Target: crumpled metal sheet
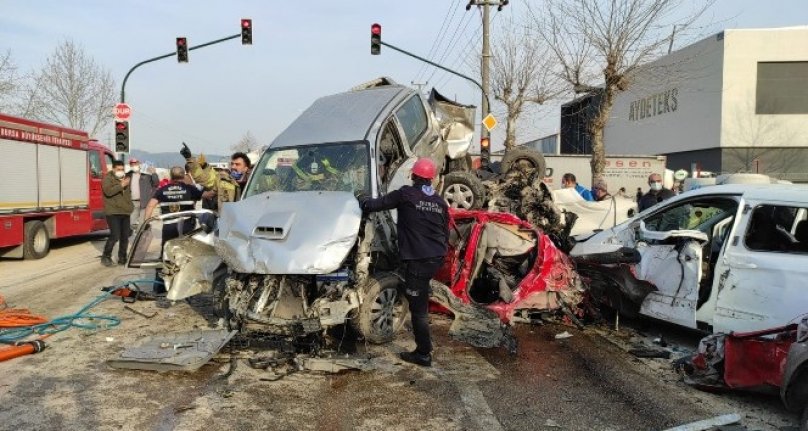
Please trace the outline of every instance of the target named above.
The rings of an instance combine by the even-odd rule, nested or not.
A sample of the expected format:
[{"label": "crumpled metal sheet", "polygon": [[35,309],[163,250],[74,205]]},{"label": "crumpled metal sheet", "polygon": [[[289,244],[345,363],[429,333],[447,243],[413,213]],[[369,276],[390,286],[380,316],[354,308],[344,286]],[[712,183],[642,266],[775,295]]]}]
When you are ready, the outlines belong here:
[{"label": "crumpled metal sheet", "polygon": [[214,272],[221,265],[222,260],[216,253],[214,247],[190,237],[185,237],[167,241],[165,248],[165,254],[169,260],[181,268],[178,272],[170,276],[163,276],[167,290],[166,299],[172,301],[178,301],[200,293],[211,291]]},{"label": "crumpled metal sheet", "polygon": [[[350,192],[332,191],[302,191],[293,193],[273,192],[261,194],[233,203],[223,205],[219,222],[219,236],[216,246],[217,252],[232,270],[242,273],[273,274],[327,274],[338,270],[357,240],[362,212],[355,197]],[[264,232],[274,232],[271,236]]]},{"label": "crumpled metal sheet", "polygon": [[141,344],[128,348],[116,359],[106,361],[111,367],[121,369],[134,369],[160,371],[196,371],[205,364],[227,344],[238,331],[218,330],[193,330],[193,331],[174,333],[149,337],[143,340]]},{"label": "crumpled metal sheet", "polygon": [[464,303],[458,298],[451,291],[445,284],[432,280],[430,286],[432,291],[430,299],[453,312],[454,318],[449,330],[449,335],[453,338],[467,343],[475,347],[490,348],[501,346],[505,346],[510,352],[515,353],[516,349],[516,340],[511,331],[509,326],[503,324],[498,315],[494,312],[486,308]]}]

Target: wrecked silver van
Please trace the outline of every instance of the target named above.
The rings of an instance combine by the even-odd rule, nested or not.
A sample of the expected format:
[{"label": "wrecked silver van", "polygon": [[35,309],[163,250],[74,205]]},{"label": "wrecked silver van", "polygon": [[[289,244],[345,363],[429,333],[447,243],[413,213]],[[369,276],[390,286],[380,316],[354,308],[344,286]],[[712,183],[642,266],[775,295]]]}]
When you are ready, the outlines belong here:
[{"label": "wrecked silver van", "polygon": [[395,272],[398,262],[394,211],[363,216],[355,196],[359,193],[377,197],[408,183],[411,167],[419,157],[431,157],[442,171],[455,159],[464,158],[471,140],[460,123],[450,121],[454,114],[428,105],[417,92],[383,77],[345,92],[318,99],[272,142],[255,166],[239,202],[223,204],[214,230],[203,210],[154,217],[152,224],[183,218],[196,220],[196,227],[158,250],[159,227],[143,228],[137,235],[129,266],[161,266],[170,301],[212,290],[216,308],[231,328],[301,338],[349,322],[369,343],[389,342],[405,320],[408,307],[396,289],[402,280]]}]

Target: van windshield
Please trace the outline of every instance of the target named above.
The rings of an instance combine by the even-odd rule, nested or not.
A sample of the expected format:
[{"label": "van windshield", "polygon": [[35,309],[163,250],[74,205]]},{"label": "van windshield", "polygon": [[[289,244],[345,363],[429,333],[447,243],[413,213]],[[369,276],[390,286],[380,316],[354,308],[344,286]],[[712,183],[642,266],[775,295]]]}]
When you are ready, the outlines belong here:
[{"label": "van windshield", "polygon": [[356,142],[323,144],[280,148],[276,149],[268,148],[253,171],[249,184],[244,193],[244,198],[262,193],[273,191],[293,192],[300,191],[346,191],[350,192],[363,191],[369,194],[369,144],[365,141]]}]

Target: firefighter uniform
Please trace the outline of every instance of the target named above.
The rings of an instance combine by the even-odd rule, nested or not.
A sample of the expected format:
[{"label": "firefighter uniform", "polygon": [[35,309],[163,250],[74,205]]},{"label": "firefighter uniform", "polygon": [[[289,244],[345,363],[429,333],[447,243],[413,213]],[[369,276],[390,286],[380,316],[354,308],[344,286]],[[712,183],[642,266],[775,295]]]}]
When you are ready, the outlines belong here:
[{"label": "firefighter uniform", "polygon": [[417,347],[414,353],[425,359],[419,365],[430,365],[432,347],[428,320],[429,282],[442,265],[447,251],[449,228],[449,216],[447,202],[436,193],[429,181],[415,178],[413,186],[405,186],[377,199],[360,199],[362,209],[369,212],[397,209],[397,232],[400,257],[406,265],[405,280],[405,291],[412,319],[413,333]]}]

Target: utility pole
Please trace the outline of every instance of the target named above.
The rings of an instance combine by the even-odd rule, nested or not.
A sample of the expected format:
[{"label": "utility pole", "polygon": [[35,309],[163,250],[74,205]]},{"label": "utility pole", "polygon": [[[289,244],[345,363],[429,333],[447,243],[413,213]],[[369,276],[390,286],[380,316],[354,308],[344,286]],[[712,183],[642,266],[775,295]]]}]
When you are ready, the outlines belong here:
[{"label": "utility pole", "polygon": [[[509,3],[509,0],[469,0],[465,10],[470,10],[472,6],[482,6],[482,25],[483,29],[482,42],[481,69],[481,78],[483,95],[481,105],[482,109],[481,118],[485,118],[490,112],[490,108],[487,96],[490,90],[490,6],[497,6],[499,12]],[[490,133],[485,127],[481,126],[481,138],[490,138]]]}]

